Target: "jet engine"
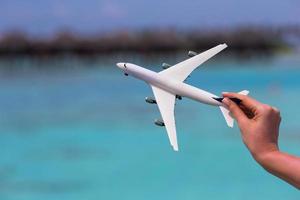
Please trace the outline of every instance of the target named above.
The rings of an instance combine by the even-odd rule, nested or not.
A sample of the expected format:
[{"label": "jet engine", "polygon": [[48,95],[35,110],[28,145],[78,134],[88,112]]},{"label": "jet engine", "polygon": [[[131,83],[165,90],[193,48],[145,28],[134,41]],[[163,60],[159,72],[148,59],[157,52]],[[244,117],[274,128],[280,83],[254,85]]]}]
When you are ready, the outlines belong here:
[{"label": "jet engine", "polygon": [[164,120],[155,119],[155,122],[154,120],[155,125],[160,126],[165,126],[164,122],[162,121]]},{"label": "jet engine", "polygon": [[176,95],[176,98],[180,100],[182,100],[182,96],[178,95]]},{"label": "jet engine", "polygon": [[197,53],[193,51],[189,51],[188,54],[189,57],[192,57],[197,55]]},{"label": "jet engine", "polygon": [[163,69],[167,69],[167,68],[171,67],[171,65],[167,63],[162,63],[162,67]]},{"label": "jet engine", "polygon": [[152,104],[156,104],[157,103],[155,99],[151,97],[146,97],[145,100],[147,103]]}]

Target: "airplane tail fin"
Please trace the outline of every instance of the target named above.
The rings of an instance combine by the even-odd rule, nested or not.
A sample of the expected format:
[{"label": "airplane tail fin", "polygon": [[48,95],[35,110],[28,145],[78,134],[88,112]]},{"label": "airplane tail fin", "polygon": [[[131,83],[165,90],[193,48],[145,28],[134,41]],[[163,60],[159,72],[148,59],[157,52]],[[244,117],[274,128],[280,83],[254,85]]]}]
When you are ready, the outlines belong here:
[{"label": "airplane tail fin", "polygon": [[[226,108],[222,106],[219,106],[220,109],[223,115],[228,126],[232,128],[234,123],[234,119],[233,118],[230,114],[229,110]],[[249,93],[249,91],[248,90],[244,90],[240,92],[238,92],[239,94],[248,95]]]}]

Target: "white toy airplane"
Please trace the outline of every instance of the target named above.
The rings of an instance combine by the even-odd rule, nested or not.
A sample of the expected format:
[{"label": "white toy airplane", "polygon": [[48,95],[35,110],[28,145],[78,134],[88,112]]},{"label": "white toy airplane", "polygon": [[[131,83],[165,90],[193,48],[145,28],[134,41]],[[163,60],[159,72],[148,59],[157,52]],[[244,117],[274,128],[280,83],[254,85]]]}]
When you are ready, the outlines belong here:
[{"label": "white toy airplane", "polygon": [[[154,103],[158,105],[163,121],[159,120],[155,120],[155,124],[161,126],[165,126],[167,131],[170,142],[174,150],[178,151],[174,111],[174,107],[176,98],[181,99],[181,97],[187,97],[200,102],[203,103],[215,106],[219,106],[229,127],[233,127],[234,119],[229,115],[229,111],[222,103],[222,98],[208,92],[184,83],[185,80],[193,70],[206,61],[227,47],[227,44],[221,44],[217,46],[197,55],[197,53],[190,51],[189,54],[190,58],[173,66],[163,63],[164,70],[158,73],[149,70],[133,64],[127,63],[117,63],[117,66],[123,70],[125,75],[131,75],[134,77],[144,81],[150,85],[153,91],[155,98],[146,97],[146,102],[150,103]],[[240,94],[247,95],[249,92],[246,90],[240,92]],[[239,104],[241,100],[234,98],[232,100]]]}]

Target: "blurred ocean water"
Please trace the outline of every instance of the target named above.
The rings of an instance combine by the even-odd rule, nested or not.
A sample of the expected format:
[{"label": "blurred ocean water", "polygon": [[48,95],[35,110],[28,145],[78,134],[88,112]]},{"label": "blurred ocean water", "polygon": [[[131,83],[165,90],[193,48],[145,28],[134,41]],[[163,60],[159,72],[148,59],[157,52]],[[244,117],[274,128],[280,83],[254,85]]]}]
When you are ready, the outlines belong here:
[{"label": "blurred ocean water", "polygon": [[[92,62],[82,62],[68,58],[52,62],[36,62],[26,59],[10,61],[0,60],[0,200],[39,199],[208,199],[299,199],[300,195],[297,190],[267,173],[255,163],[241,141],[238,128],[228,128],[218,108],[208,106],[184,98],[176,104],[176,119],[180,152],[174,153],[170,147],[165,130],[153,124],[153,120],[160,117],[157,106],[144,103],[144,96],[153,96],[150,88],[145,84],[131,77],[127,77],[113,64],[124,58],[116,56],[104,61],[100,58]],[[237,91],[248,89],[251,95],[259,100],[280,108],[283,120],[281,126],[280,144],[281,150],[300,155],[300,110],[299,106],[300,92],[300,57],[287,55],[268,59],[255,59],[240,61],[234,59],[210,61],[194,72],[187,82],[216,94],[226,91]],[[159,71],[158,64],[166,60],[134,59],[135,63]],[[174,63],[171,56],[166,61]],[[183,59],[181,54],[175,61]],[[50,65],[55,65],[55,69],[49,69]]]}]

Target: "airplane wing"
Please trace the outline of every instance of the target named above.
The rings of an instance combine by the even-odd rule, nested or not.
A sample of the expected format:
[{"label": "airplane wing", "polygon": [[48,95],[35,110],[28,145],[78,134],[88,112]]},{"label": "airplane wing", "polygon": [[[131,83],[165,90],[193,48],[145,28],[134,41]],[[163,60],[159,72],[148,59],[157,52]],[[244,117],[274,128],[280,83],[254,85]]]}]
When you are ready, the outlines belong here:
[{"label": "airplane wing", "polygon": [[174,151],[178,151],[178,146],[177,142],[176,129],[174,113],[175,99],[175,95],[156,87],[151,85],[157,104],[159,109],[166,128],[170,142],[173,147]]},{"label": "airplane wing", "polygon": [[179,81],[183,81],[188,77],[190,73],[200,65],[221,51],[227,47],[227,45],[225,44],[221,44],[208,50],[204,52],[186,60],[179,63],[167,69],[160,72],[158,73],[166,76],[174,78],[174,79]]}]

